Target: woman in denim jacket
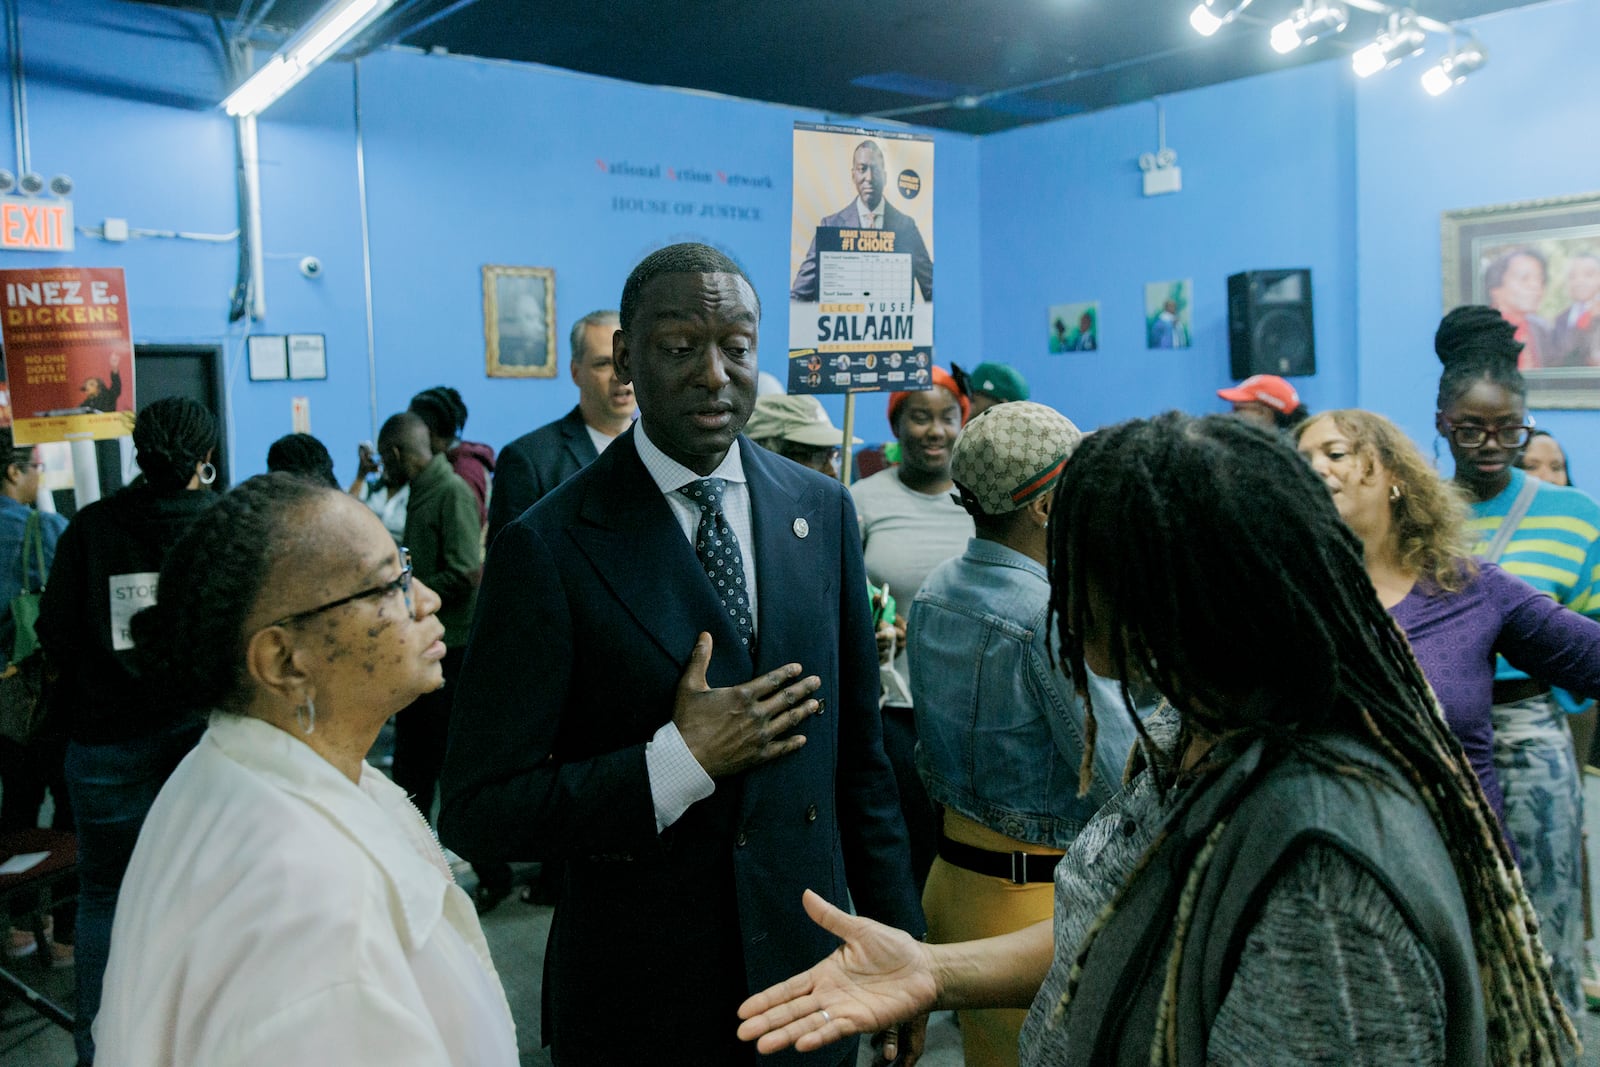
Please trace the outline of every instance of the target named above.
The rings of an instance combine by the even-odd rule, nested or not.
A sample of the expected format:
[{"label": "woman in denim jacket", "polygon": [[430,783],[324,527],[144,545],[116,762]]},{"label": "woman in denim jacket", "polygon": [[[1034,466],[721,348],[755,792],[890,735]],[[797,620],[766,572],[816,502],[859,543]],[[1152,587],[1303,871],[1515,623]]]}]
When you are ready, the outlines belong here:
[{"label": "woman in denim jacket", "polygon": [[[930,797],[943,808],[939,849],[923,897],[932,942],[957,942],[1008,933],[1051,916],[1055,862],[1095,811],[1116,792],[1135,733],[1125,714],[1101,714],[1087,790],[1080,796],[1085,718],[1071,678],[1057,668],[1048,640],[1047,533],[1052,489],[1081,434],[1063,415],[1038,403],[1014,402],[996,406],[973,420],[954,448],[953,478],[977,529],[964,554],[937,567],[924,584],[911,609],[909,660],[918,736],[917,765]],[[960,1012],[966,1063],[974,1067],[1016,1064],[1022,1010],[986,1009]],[[1096,708],[1120,708],[1119,687],[1090,675]]]}]

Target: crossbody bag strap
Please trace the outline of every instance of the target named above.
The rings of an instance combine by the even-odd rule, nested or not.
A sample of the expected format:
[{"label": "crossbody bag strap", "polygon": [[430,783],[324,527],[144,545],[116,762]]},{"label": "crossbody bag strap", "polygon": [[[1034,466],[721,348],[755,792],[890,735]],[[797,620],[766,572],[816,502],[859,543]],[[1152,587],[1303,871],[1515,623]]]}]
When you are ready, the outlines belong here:
[{"label": "crossbody bag strap", "polygon": [[[23,590],[27,592],[40,592],[46,579],[44,556],[42,544],[42,524],[38,511],[32,511],[29,516],[25,528],[21,548],[20,568]],[[39,580],[39,589],[31,589],[27,572],[30,549],[33,553]]]},{"label": "crossbody bag strap", "polygon": [[1480,557],[1484,561],[1497,564],[1504,553],[1521,522],[1528,512],[1539,487],[1538,480],[1530,476],[1525,476],[1523,486],[1501,523],[1494,537]]}]

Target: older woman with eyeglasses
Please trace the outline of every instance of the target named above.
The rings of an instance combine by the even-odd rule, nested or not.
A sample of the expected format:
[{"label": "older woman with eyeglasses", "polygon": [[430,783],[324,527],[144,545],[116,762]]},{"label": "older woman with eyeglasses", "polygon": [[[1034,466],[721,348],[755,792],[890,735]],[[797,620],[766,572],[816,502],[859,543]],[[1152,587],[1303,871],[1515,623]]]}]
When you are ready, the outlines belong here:
[{"label": "older woman with eyeglasses", "polygon": [[251,478],[205,513],[176,545],[160,575],[160,603],[133,618],[133,635],[148,672],[182,706],[210,709],[210,728],[162,789],[139,836],[117,910],[96,1038],[100,1065],[268,1064],[515,1065],[518,1060],[512,1019],[470,898],[456,885],[437,841],[405,793],[363,761],[386,718],[440,684],[444,646],[438,595],[412,576],[409,558],[370,511],[343,493],[285,474]]},{"label": "older woman with eyeglasses", "polygon": [[[1594,577],[1600,567],[1600,505],[1580,491],[1532,479],[1515,465],[1531,434],[1524,381],[1517,367],[1521,347],[1514,327],[1491,308],[1471,305],[1446,314],[1435,336],[1435,348],[1444,366],[1438,391],[1436,427],[1449,443],[1456,485],[1467,495],[1473,516],[1468,525],[1477,542],[1474,555],[1500,566],[1568,608],[1600,619],[1600,589]],[[1552,972],[1568,1011],[1574,1014],[1584,1005],[1579,980],[1582,951],[1581,783],[1561,708],[1553,698],[1548,679],[1531,677],[1500,660],[1496,669],[1493,697],[1495,765],[1505,796],[1505,828],[1521,854],[1523,881],[1540,920],[1541,938],[1553,957]]]}]

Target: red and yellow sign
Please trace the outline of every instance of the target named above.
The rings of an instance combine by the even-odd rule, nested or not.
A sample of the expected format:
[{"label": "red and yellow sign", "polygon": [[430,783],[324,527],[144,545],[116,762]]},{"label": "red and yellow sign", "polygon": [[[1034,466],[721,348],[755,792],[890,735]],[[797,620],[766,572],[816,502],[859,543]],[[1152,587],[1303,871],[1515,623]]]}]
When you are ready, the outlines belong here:
[{"label": "red and yellow sign", "polygon": [[121,268],[55,268],[0,270],[0,328],[11,404],[14,441],[19,445],[71,440],[112,438],[131,434],[134,418],[134,366],[124,276]]}]

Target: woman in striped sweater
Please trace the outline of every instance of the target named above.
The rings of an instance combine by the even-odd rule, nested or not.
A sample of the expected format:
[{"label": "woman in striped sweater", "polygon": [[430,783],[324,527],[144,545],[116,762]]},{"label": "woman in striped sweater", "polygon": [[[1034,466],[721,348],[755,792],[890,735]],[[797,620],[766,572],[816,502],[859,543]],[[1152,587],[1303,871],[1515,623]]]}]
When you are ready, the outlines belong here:
[{"label": "woman in striped sweater", "polygon": [[[1532,479],[1514,465],[1531,436],[1524,381],[1516,366],[1520,349],[1514,328],[1489,307],[1467,306],[1448,313],[1436,333],[1435,348],[1444,366],[1437,398],[1436,428],[1449,444],[1456,483],[1468,496],[1472,511],[1469,528],[1478,558],[1495,563],[1577,613],[1600,619],[1600,591],[1594,580],[1600,565],[1600,505],[1580,491]],[[1541,939],[1553,957],[1552,972],[1569,1012],[1576,1013],[1583,1003],[1579,980],[1582,955],[1581,786],[1563,711],[1552,696],[1549,680],[1531,677],[1501,660],[1494,684],[1495,765],[1505,796],[1505,825],[1521,856],[1523,880],[1540,921]]]}]

